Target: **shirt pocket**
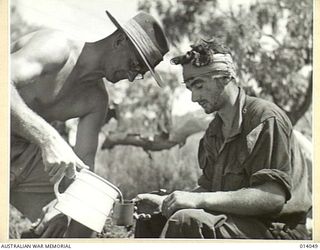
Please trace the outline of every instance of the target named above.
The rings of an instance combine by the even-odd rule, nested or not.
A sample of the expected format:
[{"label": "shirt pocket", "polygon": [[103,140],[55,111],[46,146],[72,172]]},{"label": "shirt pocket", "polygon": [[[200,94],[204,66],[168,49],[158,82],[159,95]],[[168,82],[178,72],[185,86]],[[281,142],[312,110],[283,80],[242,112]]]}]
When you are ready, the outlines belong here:
[{"label": "shirt pocket", "polygon": [[222,187],[223,191],[232,191],[249,186],[249,180],[248,176],[239,159],[235,159],[231,164],[228,164],[224,170],[223,175],[223,180]]}]

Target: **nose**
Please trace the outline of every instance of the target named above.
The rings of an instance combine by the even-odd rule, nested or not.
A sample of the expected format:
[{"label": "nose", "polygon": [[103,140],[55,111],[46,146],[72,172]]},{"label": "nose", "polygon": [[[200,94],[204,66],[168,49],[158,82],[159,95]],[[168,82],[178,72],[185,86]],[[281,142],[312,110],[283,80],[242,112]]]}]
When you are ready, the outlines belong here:
[{"label": "nose", "polygon": [[191,98],[192,102],[197,102],[199,100],[199,96],[197,92],[196,94],[196,91],[192,91],[191,94]]}]

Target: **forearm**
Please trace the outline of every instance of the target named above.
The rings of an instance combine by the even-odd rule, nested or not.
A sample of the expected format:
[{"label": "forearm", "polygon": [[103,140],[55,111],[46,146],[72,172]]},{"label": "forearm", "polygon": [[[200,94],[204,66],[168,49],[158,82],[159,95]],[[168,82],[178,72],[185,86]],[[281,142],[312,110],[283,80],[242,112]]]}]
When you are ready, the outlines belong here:
[{"label": "forearm", "polygon": [[213,211],[236,214],[243,215],[249,215],[253,216],[271,213],[276,213],[280,211],[284,203],[284,199],[282,195],[274,194],[258,188],[248,188],[246,189],[241,189],[236,191],[216,192],[211,193],[207,192],[199,193],[200,198],[199,207],[209,210]]},{"label": "forearm", "polygon": [[13,132],[23,137],[40,146],[45,145],[51,141],[53,141],[60,137],[59,133],[48,123],[41,117],[29,108],[25,103],[19,94],[15,86],[12,83],[11,88],[11,127]]},{"label": "forearm", "polygon": [[256,187],[239,189],[235,191],[223,191],[213,192],[203,191],[199,188],[191,192],[181,191],[175,191],[169,195],[162,203],[162,213],[168,218],[176,211],[182,209],[203,209],[214,212],[221,213],[228,213],[241,215],[252,216],[275,213],[280,212],[285,202],[285,193],[283,189],[279,184],[272,182],[268,182]]}]

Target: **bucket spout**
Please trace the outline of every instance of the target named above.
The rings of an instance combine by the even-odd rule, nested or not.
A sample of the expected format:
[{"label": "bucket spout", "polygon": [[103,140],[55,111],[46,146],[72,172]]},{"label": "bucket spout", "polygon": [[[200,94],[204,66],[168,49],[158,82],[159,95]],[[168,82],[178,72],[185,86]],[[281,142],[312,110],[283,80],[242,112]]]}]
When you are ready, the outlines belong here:
[{"label": "bucket spout", "polygon": [[123,203],[124,200],[122,192],[121,193],[120,189],[110,182],[104,179],[102,180],[111,187],[118,193],[120,202]]}]

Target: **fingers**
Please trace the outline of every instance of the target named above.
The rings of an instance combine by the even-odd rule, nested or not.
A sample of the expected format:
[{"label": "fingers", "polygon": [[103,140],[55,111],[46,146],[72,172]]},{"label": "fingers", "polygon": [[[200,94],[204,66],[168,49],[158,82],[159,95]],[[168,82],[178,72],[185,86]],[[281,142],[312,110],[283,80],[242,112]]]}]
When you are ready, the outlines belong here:
[{"label": "fingers", "polygon": [[76,166],[81,169],[85,169],[89,170],[90,169],[89,166],[88,166],[84,163],[78,158],[77,163],[76,161]]},{"label": "fingers", "polygon": [[59,163],[61,164],[56,163],[54,164],[48,165],[45,165],[45,171],[49,173],[47,174],[51,177],[50,180],[51,183],[56,183],[59,179],[63,177],[65,170],[66,172],[66,166],[68,166],[64,163]]},{"label": "fingers", "polygon": [[139,194],[134,198],[131,200],[135,203],[138,203],[143,201],[148,202],[151,198],[152,200],[152,195],[147,193],[145,194]]},{"label": "fingers", "polygon": [[59,180],[64,176],[65,172],[65,168],[59,168],[58,170],[52,178],[50,178],[50,182],[53,183],[59,182],[57,181]]},{"label": "fingers", "polygon": [[38,235],[42,235],[42,234],[48,226],[48,223],[46,221],[42,220],[41,223],[40,223],[33,229],[34,233]]},{"label": "fingers", "polygon": [[161,211],[163,212],[167,210],[168,206],[168,202],[170,198],[170,195],[164,199],[161,206]]},{"label": "fingers", "polygon": [[74,178],[76,173],[76,171],[75,167],[71,164],[69,164],[69,166],[67,168],[65,172],[66,177],[70,179]]},{"label": "fingers", "polygon": [[34,231],[35,228],[40,224],[41,220],[39,217],[35,222],[31,224],[31,229]]},{"label": "fingers", "polygon": [[65,168],[64,164],[58,165],[60,164],[54,164],[49,167],[51,168],[47,170],[47,171],[49,175],[50,176],[54,176],[59,169],[60,167],[64,167]]},{"label": "fingers", "polygon": [[161,209],[163,215],[168,218],[177,210],[176,205],[176,200],[174,196],[175,195],[170,195],[163,201]]},{"label": "fingers", "polygon": [[146,220],[151,219],[151,215],[149,214],[142,213],[140,214],[134,213],[133,215],[134,219],[139,220]]},{"label": "fingers", "polygon": [[135,203],[139,203],[138,202],[148,198],[148,194],[139,194],[134,198],[131,200]]}]

